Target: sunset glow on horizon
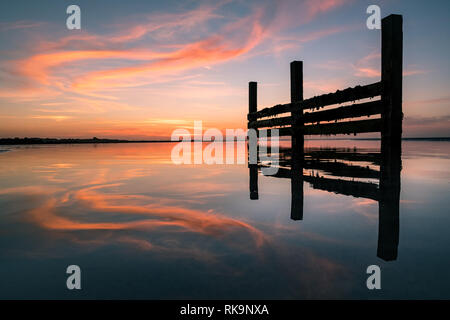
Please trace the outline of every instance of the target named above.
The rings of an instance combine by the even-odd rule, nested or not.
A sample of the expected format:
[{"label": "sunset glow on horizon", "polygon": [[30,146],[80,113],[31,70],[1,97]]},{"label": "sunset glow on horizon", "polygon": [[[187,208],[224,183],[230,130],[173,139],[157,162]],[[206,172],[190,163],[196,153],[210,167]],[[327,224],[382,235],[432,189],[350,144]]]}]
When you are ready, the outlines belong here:
[{"label": "sunset glow on horizon", "polygon": [[[258,81],[258,109],[289,102],[289,63],[294,60],[304,60],[304,94],[306,98],[361,84],[377,82],[380,77],[380,31],[366,29],[366,9],[372,2],[355,0],[255,1],[246,2],[235,0],[186,2],[120,1],[80,1],[75,2],[81,9],[81,30],[68,30],[65,23],[68,1],[49,1],[0,3],[0,137],[58,137],[85,138],[94,137],[128,139],[169,139],[173,130],[183,128],[192,131],[195,120],[202,120],[204,129],[246,128],[248,105],[248,81]],[[403,87],[404,137],[427,137],[450,136],[449,53],[449,28],[447,14],[450,4],[439,0],[440,6],[435,6],[419,1],[388,1],[377,1],[383,17],[392,13],[402,14],[404,21],[404,72]]]}]

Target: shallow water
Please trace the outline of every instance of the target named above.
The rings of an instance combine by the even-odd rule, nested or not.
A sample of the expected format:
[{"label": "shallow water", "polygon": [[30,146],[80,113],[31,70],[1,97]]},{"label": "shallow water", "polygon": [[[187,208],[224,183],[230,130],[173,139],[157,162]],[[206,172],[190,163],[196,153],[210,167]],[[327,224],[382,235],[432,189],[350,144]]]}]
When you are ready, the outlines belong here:
[{"label": "shallow water", "polygon": [[[450,298],[450,231],[450,183],[450,142],[403,141],[398,246],[396,258],[386,261],[377,256],[379,230],[378,201],[315,189],[308,181],[303,182],[303,220],[291,220],[291,180],[258,175],[258,200],[249,200],[249,170],[247,164],[233,165],[174,165],[171,160],[172,143],[29,146],[7,146],[0,149],[10,151],[0,153],[0,298],[117,298],[121,299],[138,298],[154,299],[177,298],[241,298],[264,299],[342,298],[347,299],[386,298]],[[306,141],[307,148],[330,147],[357,148],[366,152],[379,148],[379,141]],[[82,291],[66,289],[66,267],[73,264],[80,265],[82,272]],[[366,267],[374,264],[381,267],[381,290],[368,290],[366,286]]]}]

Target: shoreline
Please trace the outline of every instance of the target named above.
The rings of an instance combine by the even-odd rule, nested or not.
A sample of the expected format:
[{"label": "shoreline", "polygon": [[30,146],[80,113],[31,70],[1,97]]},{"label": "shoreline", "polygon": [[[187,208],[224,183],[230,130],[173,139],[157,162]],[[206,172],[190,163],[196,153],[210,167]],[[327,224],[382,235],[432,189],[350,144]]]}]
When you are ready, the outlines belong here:
[{"label": "shoreline", "polygon": [[[0,146],[23,145],[45,145],[68,144],[101,144],[124,143],[177,143],[182,141],[162,140],[131,140],[109,139],[64,139],[42,138],[0,138]],[[450,137],[406,137],[401,139],[404,141],[450,141]],[[339,140],[362,141],[380,141],[382,138],[330,138],[320,139],[315,138],[311,139],[305,139],[305,141],[326,140]],[[190,142],[210,142],[212,141],[200,140],[191,140]],[[242,141],[242,139],[236,139],[233,141]],[[282,141],[290,140],[279,139]],[[226,141],[224,140],[216,140],[219,141]]]}]

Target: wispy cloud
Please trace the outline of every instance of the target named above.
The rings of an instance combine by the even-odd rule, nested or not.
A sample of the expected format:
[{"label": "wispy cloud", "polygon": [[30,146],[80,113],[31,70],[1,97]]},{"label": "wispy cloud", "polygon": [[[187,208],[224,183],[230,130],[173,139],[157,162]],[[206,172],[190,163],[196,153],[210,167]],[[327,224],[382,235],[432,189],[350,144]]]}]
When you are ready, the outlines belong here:
[{"label": "wispy cloud", "polygon": [[[355,71],[353,75],[361,77],[372,78],[381,77],[381,54],[378,52],[373,52],[364,57],[360,59],[354,64],[352,66]],[[415,65],[411,65],[403,70],[403,76],[409,76],[428,73],[430,71],[421,69]]]},{"label": "wispy cloud", "polygon": [[46,24],[43,22],[38,22],[22,20],[23,21],[4,22],[0,22],[0,32],[21,29],[37,28],[42,26]]},{"label": "wispy cloud", "polygon": [[[119,25],[121,31],[106,36],[86,33],[87,32],[50,41],[40,41],[36,47],[39,52],[23,59],[9,62],[14,67],[7,69],[13,74],[28,80],[21,86],[25,89],[32,87],[33,83],[65,91],[75,91],[80,93],[114,87],[126,87],[148,83],[151,79],[169,74],[174,74],[200,67],[210,68],[215,64],[231,60],[248,52],[283,28],[311,21],[315,16],[333,9],[347,2],[343,0],[323,0],[302,2],[290,1],[276,3],[275,17],[268,18],[269,7],[254,7],[249,15],[232,19],[224,24],[219,31],[210,33],[206,32],[203,38],[195,41],[180,41],[180,35],[195,28],[200,29],[204,28],[206,23],[214,19],[224,20],[222,16],[215,12],[224,2],[214,5],[205,5],[182,13],[153,15],[144,18],[141,23]],[[318,31],[307,35],[302,38],[281,39],[277,49],[283,50],[291,45],[285,42],[293,41],[304,43],[331,34],[342,31],[342,27]],[[165,42],[152,43],[152,49],[147,48],[140,41],[145,37],[161,40],[171,39]],[[127,61],[130,66],[116,68],[118,60]],[[85,66],[89,61],[104,65],[100,70],[92,65]],[[135,44],[139,45],[125,50],[124,45]],[[72,72],[70,80],[66,75],[69,67]],[[293,10],[292,6],[297,8],[302,10]],[[74,70],[74,64],[80,66]],[[298,14],[304,18],[299,20]],[[27,25],[22,23],[16,26]]]},{"label": "wispy cloud", "polygon": [[442,116],[427,117],[409,116],[405,117],[405,123],[410,126],[429,126],[438,124],[442,126],[446,124],[449,128],[450,120],[450,115],[444,115]]},{"label": "wispy cloud", "polygon": [[61,121],[66,120],[72,118],[72,117],[64,115],[34,115],[30,118],[37,119],[52,120],[57,121]]}]

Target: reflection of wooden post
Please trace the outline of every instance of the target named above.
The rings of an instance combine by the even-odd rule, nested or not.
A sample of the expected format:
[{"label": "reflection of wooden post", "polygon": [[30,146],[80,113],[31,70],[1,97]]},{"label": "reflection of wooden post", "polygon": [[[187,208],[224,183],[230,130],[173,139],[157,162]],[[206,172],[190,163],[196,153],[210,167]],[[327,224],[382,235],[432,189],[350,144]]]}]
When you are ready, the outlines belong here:
[{"label": "reflection of wooden post", "polygon": [[299,159],[297,153],[292,153],[291,166],[291,220],[302,220],[303,218],[303,186],[303,166],[302,168],[303,159]]},{"label": "reflection of wooden post", "polygon": [[399,211],[400,189],[401,154],[402,118],[402,54],[403,48],[402,19],[402,15],[390,15],[382,20],[382,82],[383,88],[381,97],[383,105],[381,139],[381,152],[382,160],[381,162],[379,216],[378,256],[385,260],[395,260],[397,257],[397,253],[399,238]]},{"label": "reflection of wooden post", "polygon": [[249,165],[250,183],[250,199],[253,200],[258,200],[258,165],[256,164],[251,164]]},{"label": "reflection of wooden post", "polygon": [[[291,111],[292,123],[291,152],[292,150],[291,175],[291,219],[296,220],[303,220],[303,161],[304,153],[303,118],[303,109],[297,107]],[[303,65],[302,61],[293,61],[290,65],[291,100],[291,103],[299,102],[303,100]]]},{"label": "reflection of wooden post", "polygon": [[398,171],[398,175],[388,176],[386,173],[380,182],[379,216],[378,245],[377,256],[386,261],[396,260],[399,240],[399,211],[400,189],[400,171]]}]

